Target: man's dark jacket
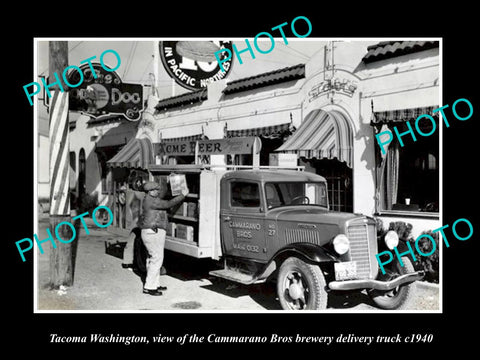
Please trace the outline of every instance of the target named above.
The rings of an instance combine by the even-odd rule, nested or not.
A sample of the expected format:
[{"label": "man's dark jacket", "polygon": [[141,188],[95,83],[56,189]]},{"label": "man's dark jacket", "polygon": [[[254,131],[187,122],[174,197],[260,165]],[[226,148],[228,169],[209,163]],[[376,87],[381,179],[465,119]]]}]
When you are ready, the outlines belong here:
[{"label": "man's dark jacket", "polygon": [[147,193],[143,201],[143,211],[139,219],[138,223],[138,227],[142,229],[157,229],[157,228],[166,230],[168,225],[167,210],[183,201],[185,197],[184,195],[179,195],[175,197],[170,200],[165,200],[159,197],[153,197]]}]

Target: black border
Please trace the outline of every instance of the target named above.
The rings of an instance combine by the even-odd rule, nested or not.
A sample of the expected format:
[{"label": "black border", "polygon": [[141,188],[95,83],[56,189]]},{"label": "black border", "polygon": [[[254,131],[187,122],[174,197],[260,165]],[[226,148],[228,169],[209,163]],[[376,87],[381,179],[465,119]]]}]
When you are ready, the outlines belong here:
[{"label": "black border", "polygon": [[[12,111],[4,112],[4,127],[3,155],[4,176],[14,181],[3,181],[3,190],[8,193],[4,215],[6,238],[3,258],[7,260],[3,296],[5,300],[3,309],[9,320],[5,327],[4,344],[13,350],[22,351],[26,346],[36,350],[37,356],[52,350],[59,355],[68,350],[95,356],[92,350],[108,351],[109,355],[120,354],[140,356],[145,352],[164,357],[167,350],[193,350],[200,356],[226,358],[239,349],[239,357],[257,355],[247,350],[260,348],[256,345],[210,344],[151,347],[115,345],[50,344],[49,333],[61,332],[72,335],[87,335],[91,332],[182,335],[185,331],[205,336],[212,332],[221,335],[267,335],[274,333],[285,335],[333,335],[353,333],[357,335],[388,335],[416,333],[432,333],[435,340],[431,343],[399,347],[406,350],[405,356],[415,356],[420,351],[427,350],[431,356],[447,349],[466,351],[475,344],[476,284],[479,224],[478,215],[471,205],[477,203],[476,147],[478,92],[474,87],[477,78],[476,61],[477,44],[475,10],[458,2],[447,9],[441,7],[421,9],[418,4],[399,3],[395,7],[383,2],[378,6],[372,3],[337,3],[332,4],[320,3],[278,5],[262,11],[256,6],[243,3],[211,4],[206,13],[178,4],[172,11],[163,5],[146,4],[138,6],[122,3],[109,4],[102,8],[102,4],[75,3],[70,10],[64,4],[44,3],[36,7],[25,4],[25,9],[18,11],[18,32],[13,33],[6,21],[2,26],[5,39],[4,56],[9,60],[5,69],[7,80],[2,106]],[[287,314],[33,314],[33,256],[22,263],[13,242],[33,233],[33,110],[26,101],[22,86],[33,79],[33,37],[182,37],[199,36],[249,37],[300,15],[307,16],[313,25],[312,37],[443,37],[443,104],[451,104],[458,98],[469,98],[475,109],[472,119],[464,122],[453,120],[449,129],[444,128],[443,145],[443,168],[444,224],[451,224],[458,218],[465,217],[471,221],[475,229],[473,238],[464,242],[454,240],[444,254],[443,314]],[[263,356],[270,356],[271,352],[291,349],[309,351],[313,356],[346,350],[376,351],[385,350],[384,356],[399,350],[398,345],[368,347],[348,344],[327,347],[316,344],[270,345]],[[135,9],[139,16],[126,15]]]}]

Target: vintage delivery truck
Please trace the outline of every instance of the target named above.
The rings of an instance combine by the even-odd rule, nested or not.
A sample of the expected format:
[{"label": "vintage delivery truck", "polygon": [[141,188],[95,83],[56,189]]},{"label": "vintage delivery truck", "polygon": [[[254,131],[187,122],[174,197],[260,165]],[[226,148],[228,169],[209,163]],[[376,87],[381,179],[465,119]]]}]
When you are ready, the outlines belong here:
[{"label": "vintage delivery truck", "polygon": [[420,272],[415,272],[409,258],[402,258],[405,264],[402,268],[398,261],[392,261],[383,275],[374,256],[385,249],[402,248],[396,233],[391,230],[377,240],[376,222],[373,218],[359,214],[330,211],[327,192],[327,182],[323,177],[305,171],[300,167],[285,169],[277,167],[245,166],[218,166],[197,164],[193,165],[151,165],[149,169],[154,180],[163,181],[172,173],[184,174],[190,191],[186,201],[171,213],[165,248],[198,258],[211,258],[219,261],[222,267],[209,274],[244,284],[260,283],[269,280],[276,281],[278,300],[284,310],[315,310],[327,308],[328,293],[366,290],[376,304],[382,309],[397,309],[406,307],[414,292],[414,282],[424,275]]}]

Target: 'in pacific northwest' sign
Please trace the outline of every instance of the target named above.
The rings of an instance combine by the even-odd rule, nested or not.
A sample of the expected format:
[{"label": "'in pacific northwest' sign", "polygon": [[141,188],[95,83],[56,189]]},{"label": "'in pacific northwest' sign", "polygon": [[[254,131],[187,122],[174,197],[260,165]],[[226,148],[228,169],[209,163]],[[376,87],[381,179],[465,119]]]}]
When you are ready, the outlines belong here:
[{"label": "'in pacific northwest' sign", "polygon": [[165,69],[169,75],[181,86],[190,90],[196,90],[206,88],[209,83],[226,78],[231,68],[232,60],[226,60],[222,64],[225,71],[222,71],[215,56],[215,52],[224,49],[232,50],[232,41],[163,41],[159,43],[159,54]]}]

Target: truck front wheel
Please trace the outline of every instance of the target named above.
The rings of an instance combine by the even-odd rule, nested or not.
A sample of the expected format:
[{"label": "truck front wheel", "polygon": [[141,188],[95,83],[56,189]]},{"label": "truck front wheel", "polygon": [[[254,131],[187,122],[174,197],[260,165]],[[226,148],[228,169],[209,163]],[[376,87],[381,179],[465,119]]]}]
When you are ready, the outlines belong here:
[{"label": "truck front wheel", "polygon": [[[416,285],[413,281],[413,283],[403,285],[388,291],[372,290],[368,292],[369,296],[378,307],[389,310],[398,309],[406,309],[413,298],[416,290]],[[410,259],[406,257],[402,257],[403,268],[397,260],[390,268],[386,268],[386,274],[380,276],[380,280],[389,281],[401,275],[413,272],[415,271]]]},{"label": "truck front wheel", "polygon": [[328,299],[326,289],[326,283],[325,278],[319,266],[309,264],[296,257],[290,257],[283,262],[279,270],[277,280],[277,292],[280,303],[284,310],[319,310],[326,309]]}]

